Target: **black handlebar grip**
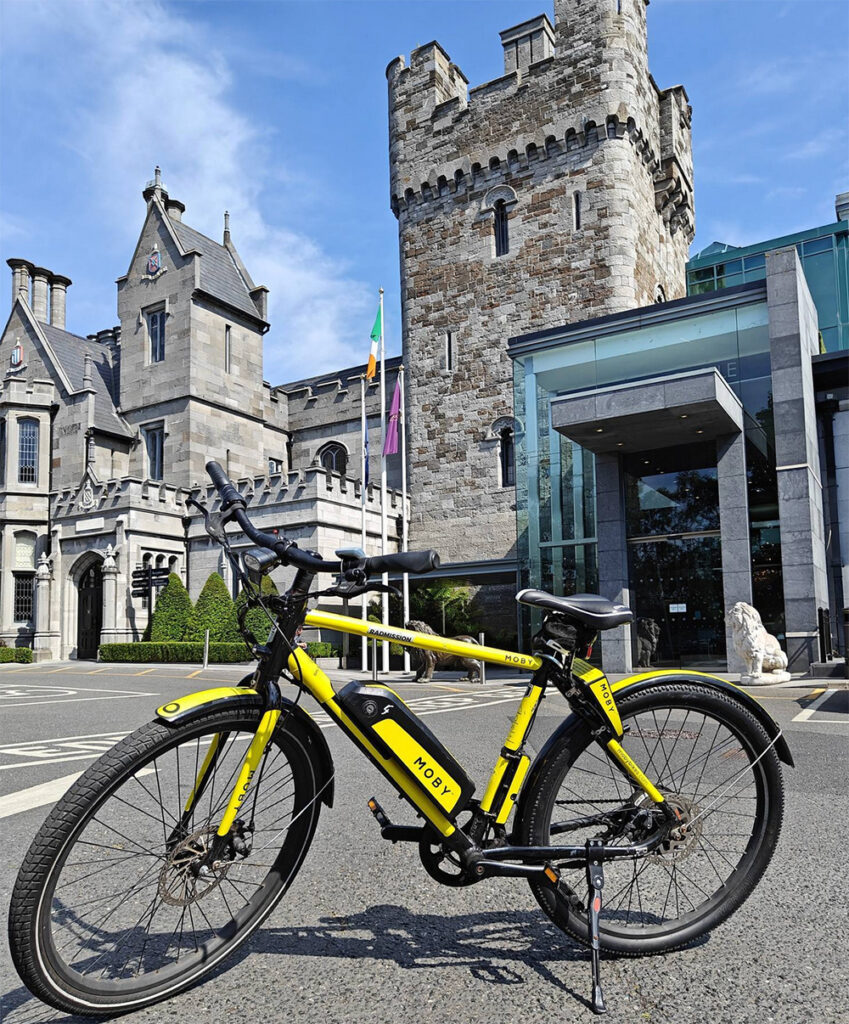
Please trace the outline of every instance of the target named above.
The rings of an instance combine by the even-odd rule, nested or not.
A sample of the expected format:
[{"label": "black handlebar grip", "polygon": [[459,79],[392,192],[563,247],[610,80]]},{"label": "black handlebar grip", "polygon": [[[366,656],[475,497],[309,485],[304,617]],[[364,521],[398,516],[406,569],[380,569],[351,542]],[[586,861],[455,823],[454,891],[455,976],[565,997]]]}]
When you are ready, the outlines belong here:
[{"label": "black handlebar grip", "polygon": [[221,498],[222,506],[225,510],[236,503],[244,507],[246,503],[238,491],[229,479],[220,465],[214,461],[209,461],[206,465],[206,469]]},{"label": "black handlebar grip", "polygon": [[438,553],[432,549],[423,551],[411,551],[372,557],[366,560],[366,568],[369,573],[393,572],[397,571],[418,574],[425,573],[439,568],[440,562]]}]

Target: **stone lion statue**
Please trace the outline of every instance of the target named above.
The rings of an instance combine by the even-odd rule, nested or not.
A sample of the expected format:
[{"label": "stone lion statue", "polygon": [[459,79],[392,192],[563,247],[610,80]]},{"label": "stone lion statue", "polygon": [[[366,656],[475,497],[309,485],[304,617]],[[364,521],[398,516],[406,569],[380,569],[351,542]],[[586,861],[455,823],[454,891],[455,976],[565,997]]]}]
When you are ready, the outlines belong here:
[{"label": "stone lion statue", "polygon": [[654,618],[638,618],[637,623],[637,667],[649,668],[658,645],[660,634],[660,627]]},{"label": "stone lion statue", "polygon": [[[411,654],[417,663],[415,682],[427,682],[431,680],[435,669],[460,670],[465,669],[467,673],[467,679],[471,682],[479,682],[481,677],[480,662],[471,659],[448,655],[422,649],[412,648]],[[438,635],[429,625],[421,621],[413,620],[406,623],[406,628],[418,632],[433,635]],[[479,643],[476,639],[467,635],[461,635],[451,638],[456,640],[475,644]]]},{"label": "stone lion statue", "polygon": [[787,681],[791,678],[787,671],[788,658],[781,648],[776,638],[768,633],[762,623],[760,615],[755,608],[744,602],[738,602],[727,612],[727,619],[730,624],[734,648],[746,664],[746,672],[740,677],[743,683],[761,683],[766,684]]}]

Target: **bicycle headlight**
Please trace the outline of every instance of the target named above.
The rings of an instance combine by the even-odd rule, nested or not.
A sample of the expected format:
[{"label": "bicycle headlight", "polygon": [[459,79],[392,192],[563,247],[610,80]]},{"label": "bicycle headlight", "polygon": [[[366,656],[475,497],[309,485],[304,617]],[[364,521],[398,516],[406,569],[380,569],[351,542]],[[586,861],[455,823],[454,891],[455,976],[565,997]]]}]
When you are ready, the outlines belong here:
[{"label": "bicycle headlight", "polygon": [[256,547],[245,551],[241,557],[249,580],[256,585],[261,585],[262,576],[269,572],[278,562],[277,554],[262,547]]}]

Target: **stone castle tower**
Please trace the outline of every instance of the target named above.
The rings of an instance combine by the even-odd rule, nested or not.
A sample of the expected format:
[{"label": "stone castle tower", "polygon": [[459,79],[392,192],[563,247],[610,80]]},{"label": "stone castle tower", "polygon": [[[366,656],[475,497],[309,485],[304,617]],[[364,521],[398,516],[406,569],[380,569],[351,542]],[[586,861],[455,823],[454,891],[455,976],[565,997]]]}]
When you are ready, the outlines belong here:
[{"label": "stone castle tower", "polygon": [[[555,0],[555,26],[543,15],[502,32],[504,76],[470,90],[466,78],[436,41],[412,51],[409,68],[401,56],[388,65],[391,204],[399,223],[404,361],[408,369],[408,429],[413,507],[411,545],[437,547],[446,562],[509,557],[515,553],[515,493],[509,462],[500,456],[513,425],[512,370],[506,343],[513,336],[684,296],[685,262],[694,231],[690,110],[683,86],[659,90],[647,69],[646,0]],[[468,516],[475,534],[445,528]]]}]

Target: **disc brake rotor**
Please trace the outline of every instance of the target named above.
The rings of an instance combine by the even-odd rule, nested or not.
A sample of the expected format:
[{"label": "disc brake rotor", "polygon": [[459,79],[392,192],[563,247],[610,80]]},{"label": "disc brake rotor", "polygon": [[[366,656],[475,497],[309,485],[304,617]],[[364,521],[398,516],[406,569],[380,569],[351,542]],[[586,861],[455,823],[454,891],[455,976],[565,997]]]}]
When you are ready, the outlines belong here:
[{"label": "disc brake rotor", "polygon": [[649,855],[649,859],[679,861],[691,856],[699,845],[703,830],[703,819],[699,817],[700,809],[698,803],[676,794],[665,794],[665,801],[676,814],[679,820],[678,824],[671,830],[666,840],[654,851]]},{"label": "disc brake rotor", "polygon": [[230,868],[230,862],[218,863],[214,869],[209,869],[208,873],[201,874],[194,870],[204,857],[216,833],[214,829],[209,828],[191,834],[174,847],[160,873],[159,878],[158,890],[163,902],[175,906],[185,906],[196,902],[218,887]]}]

